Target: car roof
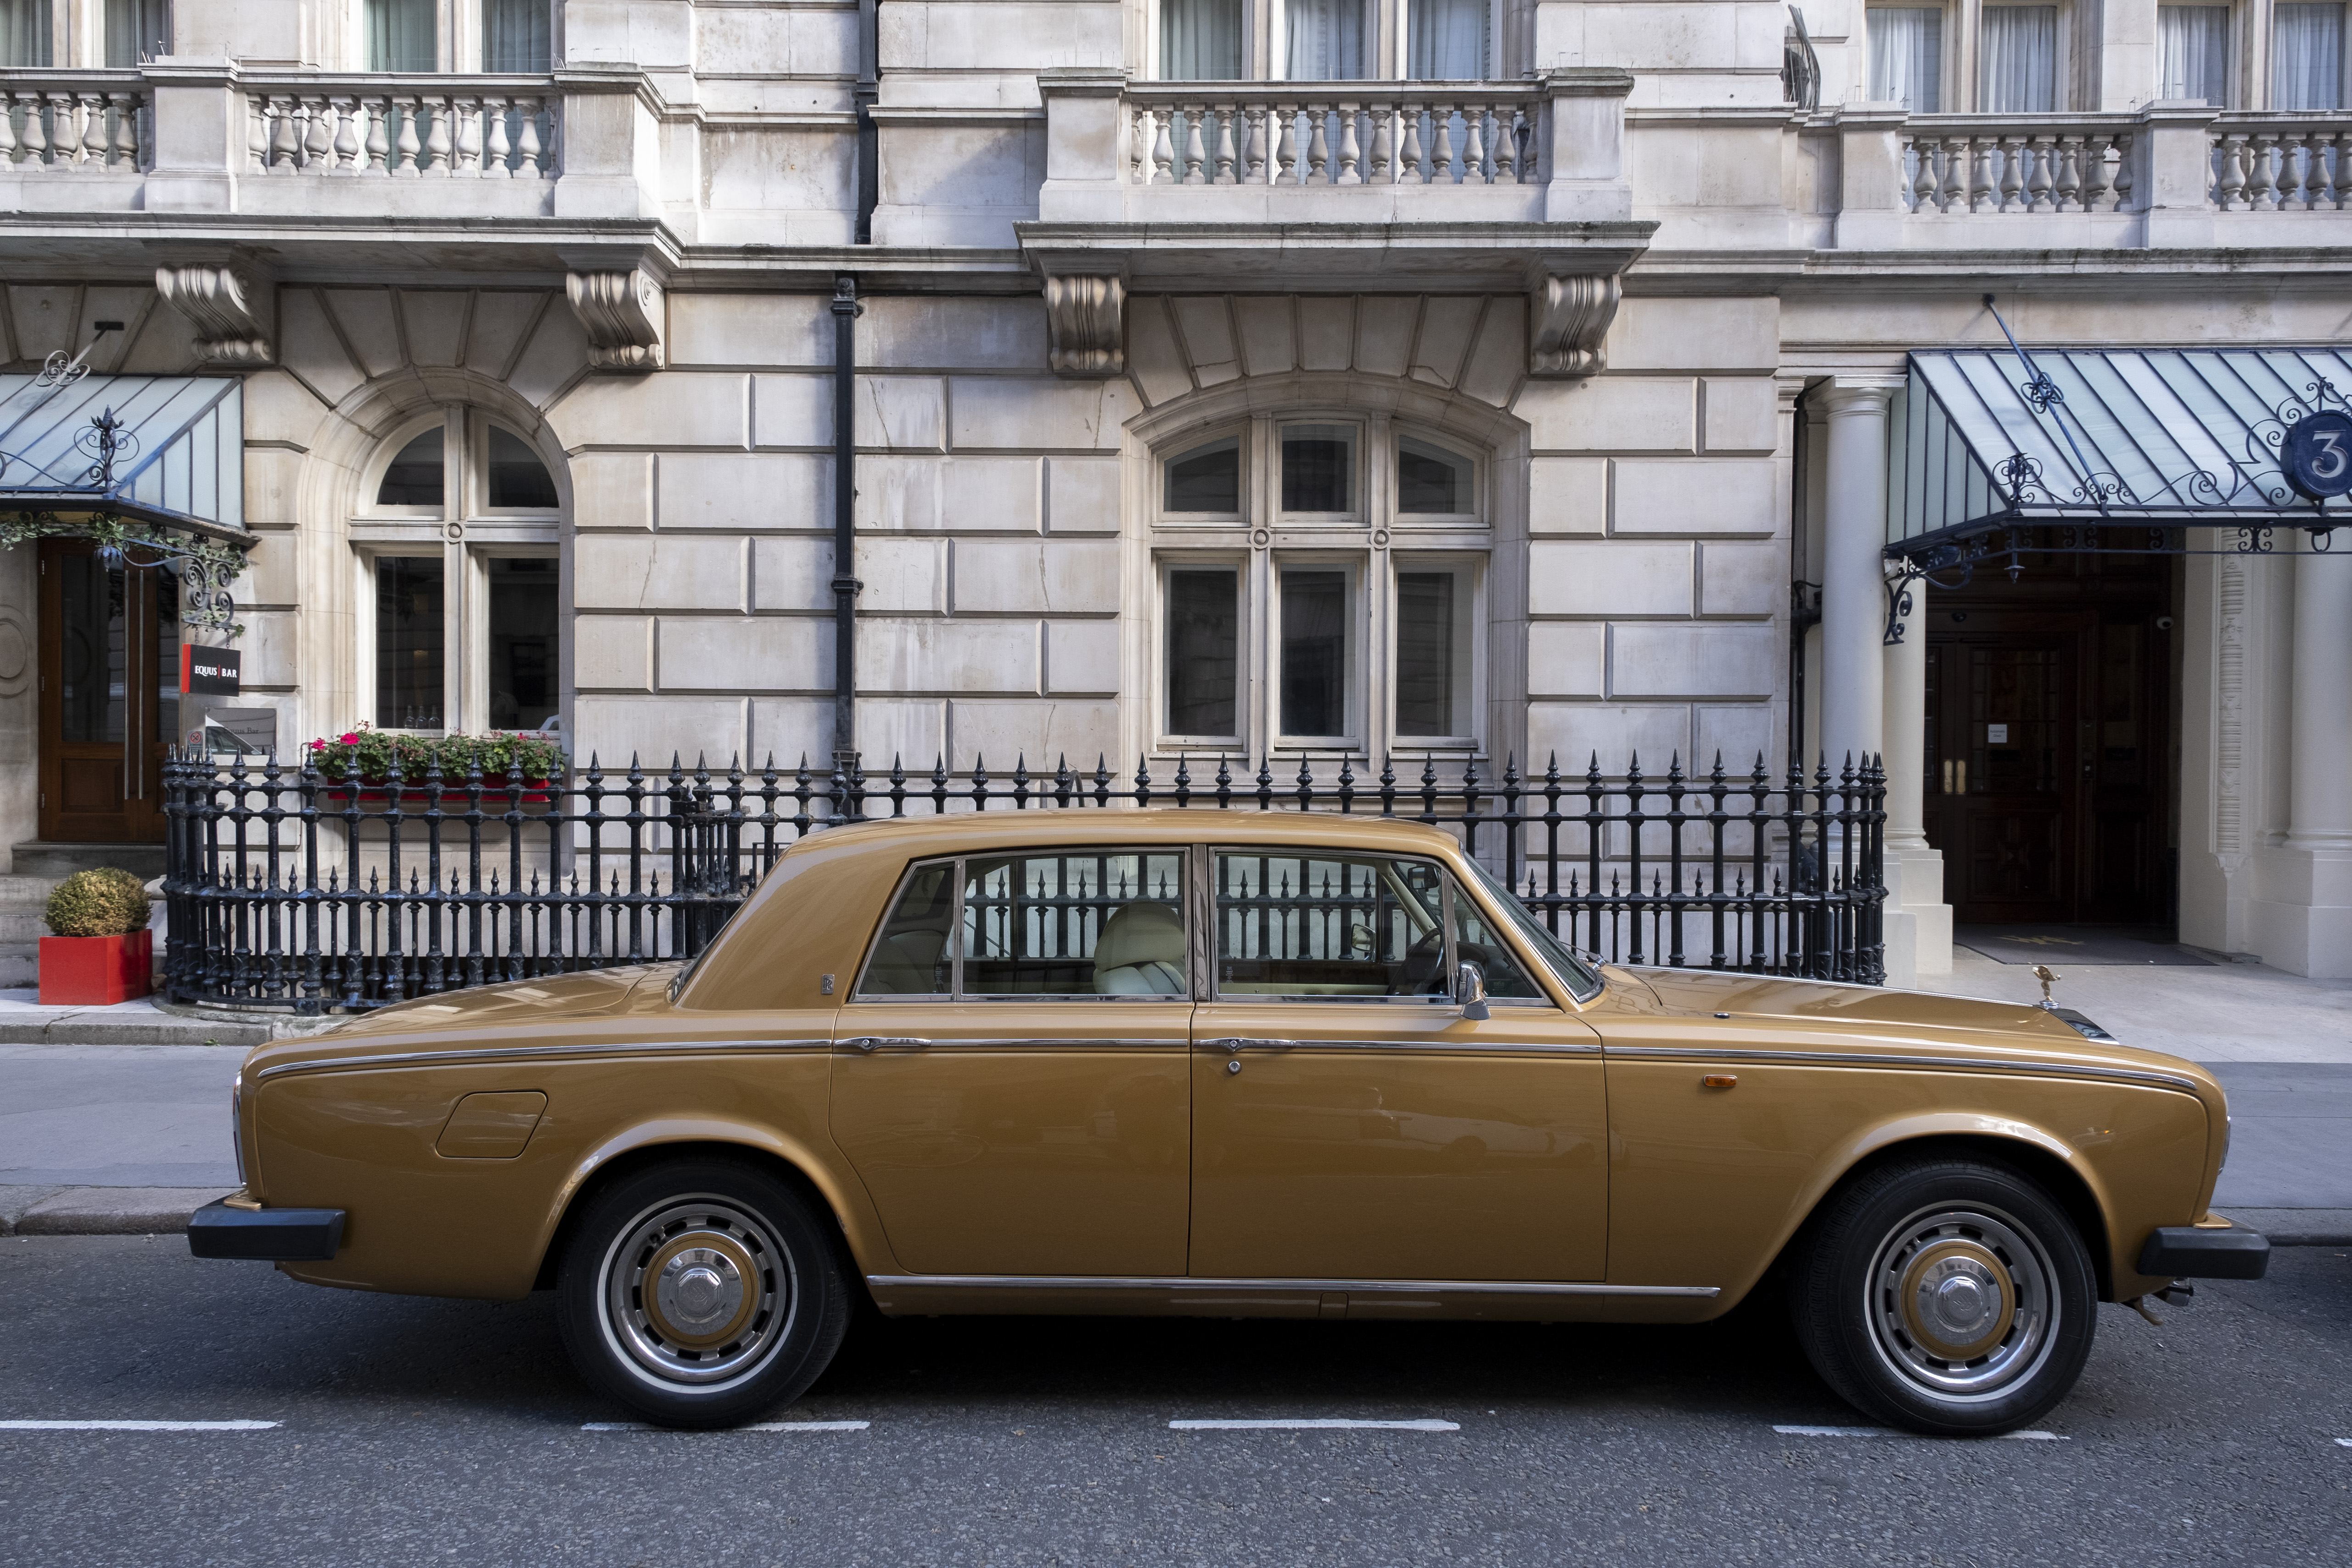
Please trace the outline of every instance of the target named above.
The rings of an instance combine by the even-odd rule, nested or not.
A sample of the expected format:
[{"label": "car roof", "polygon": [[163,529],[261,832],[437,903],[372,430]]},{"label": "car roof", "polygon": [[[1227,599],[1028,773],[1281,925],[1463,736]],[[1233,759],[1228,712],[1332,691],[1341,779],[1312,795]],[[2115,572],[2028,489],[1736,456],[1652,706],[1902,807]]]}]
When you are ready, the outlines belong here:
[{"label": "car roof", "polygon": [[837,846],[844,849],[897,850],[909,858],[969,853],[973,848],[1208,843],[1255,847],[1292,846],[1416,853],[1440,852],[1456,845],[1452,835],[1425,824],[1374,816],[1257,808],[1254,802],[1246,805],[1138,808],[1062,807],[1046,805],[865,820],[812,832],[794,846],[794,852]]}]

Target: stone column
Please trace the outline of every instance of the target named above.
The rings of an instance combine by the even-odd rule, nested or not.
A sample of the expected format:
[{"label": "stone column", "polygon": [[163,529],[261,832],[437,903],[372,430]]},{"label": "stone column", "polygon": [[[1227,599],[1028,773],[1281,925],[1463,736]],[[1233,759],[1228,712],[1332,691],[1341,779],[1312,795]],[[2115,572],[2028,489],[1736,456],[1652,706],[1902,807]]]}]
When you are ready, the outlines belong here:
[{"label": "stone column", "polygon": [[2352,648],[2352,560],[2307,552],[2295,558],[2290,744],[2290,826],[2283,847],[2287,858],[2279,902],[2302,908],[2291,910],[2284,943],[2264,943],[2265,960],[2314,977],[2352,977],[2352,684],[2347,684],[2346,651]]},{"label": "stone column", "polygon": [[1848,758],[1883,750],[1883,644],[1885,607],[1883,565],[1885,528],[1886,441],[1889,402],[1896,383],[1885,378],[1836,378],[1826,395],[1828,420],[1825,549],[1822,563],[1822,744],[1833,775]]},{"label": "stone column", "polygon": [[[1943,862],[1940,851],[1929,846],[1924,829],[1926,698],[1927,586],[1916,582],[1910,588],[1911,613],[1904,618],[1904,640],[1884,648],[1883,728],[1886,780],[1885,848],[1892,947],[1893,912],[1898,906],[1910,919],[1906,931],[1913,942],[1912,975],[1948,973],[1951,967],[1951,910],[1943,895]],[[1895,968],[1890,952],[1890,976]]]}]

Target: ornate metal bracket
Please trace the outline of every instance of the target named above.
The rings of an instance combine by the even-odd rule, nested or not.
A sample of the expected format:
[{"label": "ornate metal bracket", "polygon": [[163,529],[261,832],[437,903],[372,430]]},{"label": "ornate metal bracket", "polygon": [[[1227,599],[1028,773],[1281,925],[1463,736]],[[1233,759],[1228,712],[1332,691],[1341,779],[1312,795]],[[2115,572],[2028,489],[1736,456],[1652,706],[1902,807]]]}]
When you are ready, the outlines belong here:
[{"label": "ornate metal bracket", "polygon": [[625,374],[643,374],[659,370],[664,366],[664,295],[660,285],[640,268],[625,272],[571,273],[566,276],[567,299],[591,342],[589,363],[592,370]]},{"label": "ornate metal bracket", "polygon": [[1109,377],[1125,374],[1124,332],[1125,283],[1118,275],[1049,275],[1044,281],[1049,338],[1049,363],[1055,374],[1074,377]]},{"label": "ornate metal bracket", "polygon": [[63,349],[51,352],[37,377],[37,384],[42,387],[55,387],[72,384],[89,374],[89,366],[84,362],[107,332],[123,331],[123,323],[120,321],[100,321],[93,323],[92,340],[69,359]]},{"label": "ornate metal bracket", "polygon": [[274,358],[268,324],[270,309],[266,289],[240,266],[158,267],[154,284],[161,298],[196,327],[195,354],[198,364],[233,369],[247,369],[268,365]]},{"label": "ornate metal bracket", "polygon": [[1540,277],[1531,291],[1530,340],[1530,375],[1573,378],[1592,375],[1604,368],[1602,343],[1622,299],[1622,285],[1617,276],[1546,274]]}]

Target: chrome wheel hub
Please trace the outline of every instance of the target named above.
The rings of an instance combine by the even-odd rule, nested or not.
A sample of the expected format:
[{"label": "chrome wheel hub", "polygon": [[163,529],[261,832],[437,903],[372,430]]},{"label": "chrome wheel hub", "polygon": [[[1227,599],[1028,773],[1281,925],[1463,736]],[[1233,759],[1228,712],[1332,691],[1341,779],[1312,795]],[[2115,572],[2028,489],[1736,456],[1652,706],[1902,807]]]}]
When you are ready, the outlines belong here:
[{"label": "chrome wheel hub", "polygon": [[2032,1373],[2050,1353],[2057,1313],[2050,1261],[2038,1242],[2010,1216],[1986,1207],[1922,1210],[1891,1231],[1877,1250],[1865,1287],[1865,1310],[1875,1349],[1883,1361],[1907,1381],[1941,1397],[1990,1398]]},{"label": "chrome wheel hub", "polygon": [[789,1326],[797,1294],[791,1258],[771,1228],[756,1215],[722,1199],[677,1199],[648,1211],[625,1229],[605,1258],[602,1292],[607,1332],[635,1366],[659,1383],[703,1387],[729,1384],[753,1372],[773,1353]]}]

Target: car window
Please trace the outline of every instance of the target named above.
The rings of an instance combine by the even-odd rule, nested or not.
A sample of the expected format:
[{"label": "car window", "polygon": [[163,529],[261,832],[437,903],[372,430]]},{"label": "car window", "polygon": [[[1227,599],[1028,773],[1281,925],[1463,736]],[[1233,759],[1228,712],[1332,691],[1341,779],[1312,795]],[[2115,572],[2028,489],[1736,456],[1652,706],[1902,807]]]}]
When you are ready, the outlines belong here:
[{"label": "car window", "polygon": [[1213,868],[1217,987],[1220,995],[1331,999],[1400,998],[1449,1000],[1444,921],[1444,873],[1433,863],[1412,858],[1303,851],[1248,851],[1217,850]]},{"label": "car window", "polygon": [[1494,874],[1474,859],[1471,869],[1496,904],[1501,909],[1579,1003],[1591,1001],[1603,989],[1600,976],[1542,923]]},{"label": "car window", "polygon": [[862,995],[946,995],[952,991],[952,952],[950,940],[954,927],[954,861],[917,866],[908,874],[863,972],[856,994]]},{"label": "car window", "polygon": [[1455,922],[1455,962],[1478,964],[1488,997],[1495,1001],[1550,1003],[1550,999],[1458,883],[1453,889],[1452,905]]},{"label": "car window", "polygon": [[1182,852],[1105,849],[1018,856],[971,857],[965,861],[961,878],[962,995],[1087,995],[1189,997]]}]

